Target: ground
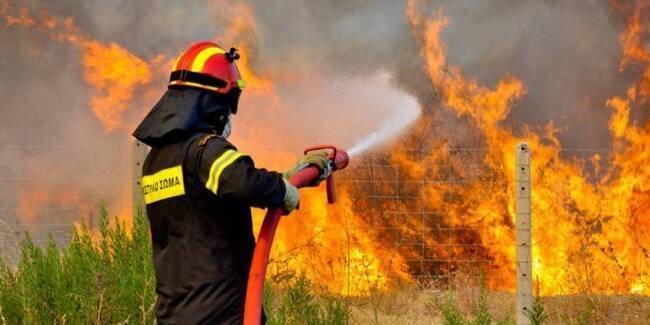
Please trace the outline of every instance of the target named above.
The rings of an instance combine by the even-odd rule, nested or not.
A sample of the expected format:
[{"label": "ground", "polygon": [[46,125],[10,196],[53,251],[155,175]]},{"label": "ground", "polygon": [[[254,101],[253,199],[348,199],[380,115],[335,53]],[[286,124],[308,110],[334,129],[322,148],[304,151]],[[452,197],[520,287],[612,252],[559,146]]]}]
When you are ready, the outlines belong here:
[{"label": "ground", "polygon": [[[428,324],[446,324],[440,306],[450,292],[445,290],[410,287],[404,287],[393,293],[386,293],[363,299],[353,300],[349,302],[351,312],[350,321],[354,324],[407,324],[411,325]],[[650,324],[650,297],[634,296],[604,296],[582,294],[582,295],[543,297],[542,302],[549,316],[545,324]],[[503,292],[488,292],[487,299],[490,313],[494,322],[508,315],[514,320],[515,298],[513,293]],[[477,306],[479,288],[471,287],[460,290],[454,290],[453,294],[460,309],[470,316]]]}]

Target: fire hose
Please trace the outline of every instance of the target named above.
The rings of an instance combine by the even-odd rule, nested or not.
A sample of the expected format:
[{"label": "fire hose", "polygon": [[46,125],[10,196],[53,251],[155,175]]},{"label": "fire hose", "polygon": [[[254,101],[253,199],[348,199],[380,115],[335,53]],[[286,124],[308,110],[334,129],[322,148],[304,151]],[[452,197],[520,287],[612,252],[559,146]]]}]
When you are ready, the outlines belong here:
[{"label": "fire hose", "polygon": [[[244,325],[260,325],[261,319],[265,274],[275,233],[281,217],[285,212],[284,207],[277,207],[268,211],[265,217],[260,231],[258,237],[253,256],[248,280],[244,311]],[[336,171],[344,168],[349,164],[349,159],[348,155],[345,151],[330,145],[307,148],[304,152],[306,154],[313,151],[327,150],[329,159],[332,166],[332,171]],[[321,176],[321,172],[318,167],[309,165],[304,167],[290,178],[289,182],[298,188],[307,186]],[[336,201],[333,173],[326,178],[327,201],[330,205]]]}]

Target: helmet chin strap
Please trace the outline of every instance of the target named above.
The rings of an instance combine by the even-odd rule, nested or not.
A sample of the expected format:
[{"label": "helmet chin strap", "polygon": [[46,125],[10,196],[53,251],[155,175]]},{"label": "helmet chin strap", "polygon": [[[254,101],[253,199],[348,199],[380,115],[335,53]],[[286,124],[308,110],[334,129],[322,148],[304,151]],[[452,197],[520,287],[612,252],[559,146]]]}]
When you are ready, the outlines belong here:
[{"label": "helmet chin strap", "polygon": [[232,114],[229,114],[227,118],[228,120],[222,132],[221,137],[225,138],[223,139],[228,139],[231,134],[232,128]]}]

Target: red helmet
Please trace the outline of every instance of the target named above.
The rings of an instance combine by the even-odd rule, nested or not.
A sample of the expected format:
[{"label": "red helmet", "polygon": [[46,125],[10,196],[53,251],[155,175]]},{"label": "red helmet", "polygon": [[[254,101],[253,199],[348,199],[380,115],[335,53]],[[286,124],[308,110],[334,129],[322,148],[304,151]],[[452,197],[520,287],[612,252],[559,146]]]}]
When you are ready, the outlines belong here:
[{"label": "red helmet", "polygon": [[237,96],[245,84],[234,61],[240,58],[238,50],[234,48],[226,51],[217,45],[211,42],[200,42],[192,45],[183,53],[180,55],[173,65],[170,80],[169,87],[182,86],[204,89],[212,91],[221,94],[226,94],[234,90]]}]

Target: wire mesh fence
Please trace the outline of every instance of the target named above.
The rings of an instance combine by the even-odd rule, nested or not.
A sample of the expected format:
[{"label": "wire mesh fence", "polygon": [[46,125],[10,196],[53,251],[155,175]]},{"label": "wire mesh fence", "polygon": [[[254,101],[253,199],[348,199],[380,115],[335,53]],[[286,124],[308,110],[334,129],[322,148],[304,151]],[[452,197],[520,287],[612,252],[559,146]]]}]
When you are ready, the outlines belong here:
[{"label": "wire mesh fence", "polygon": [[[406,264],[412,277],[422,281],[448,282],[457,271],[471,276],[494,269],[500,261],[481,239],[485,234],[486,221],[495,215],[479,208],[482,203],[498,197],[510,197],[508,183],[515,181],[507,172],[507,167],[486,163],[487,150],[480,148],[440,148],[434,149],[404,149],[399,153],[413,164],[397,161],[394,153],[379,151],[366,153],[348,169],[338,175],[339,188],[347,192],[353,204],[354,215],[373,227],[380,245],[400,256]],[[133,186],[124,186],[131,183],[133,147],[129,144],[121,145],[110,144],[82,147],[54,147],[26,146],[0,147],[0,254],[6,258],[16,259],[19,240],[29,231],[35,242],[41,243],[51,236],[57,242],[63,244],[69,239],[69,232],[80,218],[94,215],[99,200],[104,200],[110,211],[130,211]],[[591,182],[596,182],[609,163],[610,150],[566,149],[560,152],[563,159],[580,161]],[[509,219],[508,206],[495,206],[505,226],[512,231],[509,238],[514,239],[514,226]],[[511,248],[514,255],[514,241]]]},{"label": "wire mesh fence", "polygon": [[[488,150],[483,148],[412,149],[404,150],[398,155],[408,157],[409,162],[404,162],[389,152],[379,151],[366,154],[361,164],[356,164],[342,173],[339,182],[351,189],[353,202],[360,207],[354,213],[364,219],[380,233],[382,243],[404,258],[413,277],[423,282],[443,284],[450,283],[457,274],[473,277],[486,272],[508,269],[503,267],[504,259],[513,261],[515,253],[515,225],[508,205],[514,205],[514,177],[508,169],[514,169],[515,162],[510,166],[487,163]],[[579,165],[586,181],[596,185],[610,168],[613,150],[608,149],[560,149],[559,154],[561,159],[574,162]],[[553,190],[559,195],[568,192],[569,183],[558,183]],[[499,235],[499,230],[487,229],[496,225],[502,226],[506,233],[501,232],[502,240],[491,237]],[[532,210],[532,218],[543,217],[544,211]],[[495,245],[503,245],[504,240],[509,245],[500,249],[486,246],[491,242]],[[512,280],[514,285],[514,262]]]},{"label": "wire mesh fence", "polygon": [[130,189],[123,186],[125,179],[129,175],[124,172],[130,166],[129,155],[125,154],[128,147],[112,144],[101,144],[92,146],[57,147],[45,146],[0,146],[0,255],[10,261],[15,261],[19,243],[28,232],[34,243],[42,244],[50,237],[59,244],[65,244],[70,236],[70,231],[82,217],[91,220],[96,213],[99,204],[104,204],[113,211],[122,211],[129,206]]},{"label": "wire mesh fence", "polygon": [[424,282],[448,282],[451,275],[457,271],[462,271],[471,276],[489,268],[494,261],[484,254],[484,249],[476,239],[480,224],[452,224],[446,221],[446,213],[455,207],[464,188],[478,182],[483,185],[480,189],[481,193],[473,193],[479,197],[489,197],[495,190],[505,192],[508,188],[498,188],[494,177],[487,177],[488,166],[483,162],[484,149],[466,148],[454,148],[449,150],[432,164],[429,158],[433,150],[421,149],[401,152],[417,162],[417,175],[411,175],[413,166],[392,162],[389,152],[372,152],[365,156],[364,162],[343,173],[340,182],[353,188],[352,200],[363,208],[355,210],[355,214],[365,219],[378,230],[383,244],[403,257],[408,267],[409,273],[415,278]]}]

